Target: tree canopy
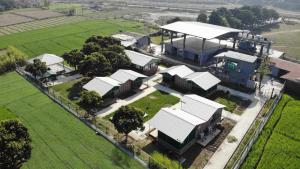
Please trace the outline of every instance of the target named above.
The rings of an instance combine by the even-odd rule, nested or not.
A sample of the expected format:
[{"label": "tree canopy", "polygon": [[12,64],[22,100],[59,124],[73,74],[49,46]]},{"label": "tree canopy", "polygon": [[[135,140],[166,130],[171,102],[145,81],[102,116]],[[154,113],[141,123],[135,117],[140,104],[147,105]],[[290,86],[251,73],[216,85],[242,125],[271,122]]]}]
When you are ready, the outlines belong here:
[{"label": "tree canopy", "polygon": [[175,22],[183,20],[182,19],[178,17],[173,17],[175,18],[170,19],[167,21],[165,22],[168,24],[174,23]]},{"label": "tree canopy", "polygon": [[68,53],[64,53],[62,56],[64,60],[66,60],[67,63],[72,66],[75,67],[75,71],[77,69],[80,63],[84,58],[84,54],[79,50],[77,49],[75,49],[73,50]]},{"label": "tree canopy", "polygon": [[83,61],[81,61],[79,68],[80,73],[86,76],[92,77],[95,76],[106,76],[110,74],[112,70],[112,67],[109,61],[103,54],[95,52],[85,57]]},{"label": "tree canopy", "polygon": [[36,78],[38,77],[36,76],[42,77],[43,77],[43,76],[47,71],[47,67],[45,62],[41,62],[41,60],[39,59],[35,59],[34,58],[33,63],[31,63],[27,65],[26,64],[25,71],[26,71],[30,73]]},{"label": "tree canopy", "polygon": [[197,21],[200,22],[207,23],[207,15],[204,13],[200,13],[197,18]]},{"label": "tree canopy", "polygon": [[81,97],[80,102],[81,106],[90,112],[93,109],[100,107],[102,104],[103,103],[102,98],[98,93],[94,91],[89,91],[85,90],[81,92]]},{"label": "tree canopy", "polygon": [[264,8],[260,6],[244,6],[240,8],[229,9],[223,8],[217,8],[219,9],[213,11],[209,17],[209,23],[222,26],[227,26],[240,29],[246,29],[250,28],[252,29],[256,27],[257,26],[264,26],[266,23],[266,21],[273,20],[275,20],[279,18],[279,14],[274,9],[270,9]]},{"label": "tree canopy", "polygon": [[126,56],[125,50],[120,41],[114,38],[110,37],[92,36],[86,40],[81,50],[75,49],[69,52],[62,55],[63,58],[72,66],[79,70],[80,73],[86,76],[92,77],[95,76],[106,76],[119,69],[125,69],[131,66],[131,62],[127,55]]},{"label": "tree canopy", "polygon": [[6,120],[0,122],[0,155],[0,168],[5,169],[11,169],[20,168],[24,162],[25,162],[30,158],[31,154],[32,147],[30,146],[31,141],[27,128],[23,125],[17,120]]},{"label": "tree canopy", "polygon": [[128,135],[131,131],[139,129],[144,130],[143,121],[143,112],[133,107],[126,106],[122,106],[116,111],[112,119],[112,123],[113,123],[116,129],[119,133],[124,133],[126,136],[125,142],[127,142]]}]

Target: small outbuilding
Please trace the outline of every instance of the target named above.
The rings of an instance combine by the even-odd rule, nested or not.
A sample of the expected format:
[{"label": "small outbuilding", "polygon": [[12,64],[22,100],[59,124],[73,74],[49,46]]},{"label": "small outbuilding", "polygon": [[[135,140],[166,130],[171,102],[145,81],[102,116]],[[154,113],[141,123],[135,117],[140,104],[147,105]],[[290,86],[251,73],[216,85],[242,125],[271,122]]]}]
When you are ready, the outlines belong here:
[{"label": "small outbuilding", "polygon": [[96,77],[82,87],[89,91],[94,91],[98,93],[103,99],[105,103],[110,102],[114,102],[117,96],[118,96],[118,92],[120,87],[120,82],[112,78],[108,77]]},{"label": "small outbuilding", "polygon": [[158,69],[158,65],[159,59],[155,58],[145,54],[140,53],[130,50],[125,50],[126,55],[128,56],[134,66],[135,69],[140,72],[146,75],[152,75],[156,73]]},{"label": "small outbuilding", "polygon": [[95,91],[104,98],[108,100],[117,98],[119,96],[126,94],[131,91],[133,91],[137,89],[142,85],[143,81],[143,79],[147,77],[147,76],[141,74],[133,71],[131,70],[120,69],[110,76],[108,77],[96,77],[89,82],[85,85],[84,84],[83,88],[89,91]]},{"label": "small outbuilding", "polygon": [[34,60],[39,59],[40,61],[45,63],[48,69],[46,73],[44,74],[43,78],[49,78],[55,80],[56,78],[56,76],[71,72],[72,71],[74,71],[70,68],[65,66],[64,63],[64,59],[56,55],[52,54],[44,54],[37,57],[33,58],[29,60],[28,59],[28,63],[34,63]]},{"label": "small outbuilding", "polygon": [[150,44],[150,37],[139,33],[133,32],[120,32],[120,33],[112,35],[112,37],[121,41],[121,45],[125,47],[126,48],[136,48],[143,49],[147,48]]},{"label": "small outbuilding", "polygon": [[221,120],[222,111],[225,106],[197,95],[185,95],[181,100],[181,108],[163,108],[150,120],[149,124],[158,130],[157,139],[158,143],[171,150],[179,154],[182,154],[194,144],[201,141],[209,139],[211,141],[216,135],[219,131],[217,129],[217,124],[219,124]]},{"label": "small outbuilding", "polygon": [[110,76],[110,78],[114,79],[117,81],[119,81],[120,85],[118,92],[118,95],[122,95],[134,90],[139,89],[141,86],[143,82],[143,79],[147,77],[147,76],[144,75],[131,70],[120,69]]},{"label": "small outbuilding", "polygon": [[208,72],[195,72],[186,66],[184,65],[177,65],[179,66],[174,66],[164,70],[160,72],[163,76],[163,82],[170,84],[168,85],[173,85],[177,88],[184,90],[190,91],[190,92],[199,94],[200,95],[208,95],[212,93],[217,90],[217,86],[221,81],[216,77]]}]

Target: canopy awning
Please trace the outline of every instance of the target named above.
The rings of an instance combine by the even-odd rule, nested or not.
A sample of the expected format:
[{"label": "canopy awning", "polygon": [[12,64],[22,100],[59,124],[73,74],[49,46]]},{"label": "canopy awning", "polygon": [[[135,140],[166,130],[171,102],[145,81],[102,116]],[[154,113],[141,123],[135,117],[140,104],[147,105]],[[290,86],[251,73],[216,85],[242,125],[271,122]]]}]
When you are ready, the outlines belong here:
[{"label": "canopy awning", "polygon": [[171,31],[185,34],[190,35],[201,38],[210,39],[219,38],[228,35],[233,36],[231,35],[245,32],[244,30],[235,29],[227,27],[220,26],[209,24],[198,22],[186,22],[181,21],[173,23],[167,25],[161,26],[161,29],[167,30]]}]

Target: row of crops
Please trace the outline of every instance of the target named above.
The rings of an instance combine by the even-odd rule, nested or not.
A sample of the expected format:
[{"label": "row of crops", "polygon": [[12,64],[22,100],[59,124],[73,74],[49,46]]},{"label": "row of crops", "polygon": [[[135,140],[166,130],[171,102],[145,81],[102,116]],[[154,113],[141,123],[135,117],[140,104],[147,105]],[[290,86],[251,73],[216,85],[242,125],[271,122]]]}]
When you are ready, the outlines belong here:
[{"label": "row of crops", "polygon": [[293,98],[285,94],[277,106],[270,119],[263,130],[255,144],[253,146],[246,160],[243,164],[241,168],[244,169],[251,169],[255,168],[260,169],[266,169],[273,168],[271,169],[282,168],[296,169],[300,168],[300,164],[299,160],[300,154],[300,122],[299,124],[300,116],[300,100]]},{"label": "row of crops", "polygon": [[62,16],[64,17],[59,17],[41,20],[30,22],[13,25],[2,27],[0,27],[0,36],[8,35],[10,34],[28,31],[38,29],[50,27],[52,27],[64,24],[79,22],[87,19],[87,18],[79,16]]}]

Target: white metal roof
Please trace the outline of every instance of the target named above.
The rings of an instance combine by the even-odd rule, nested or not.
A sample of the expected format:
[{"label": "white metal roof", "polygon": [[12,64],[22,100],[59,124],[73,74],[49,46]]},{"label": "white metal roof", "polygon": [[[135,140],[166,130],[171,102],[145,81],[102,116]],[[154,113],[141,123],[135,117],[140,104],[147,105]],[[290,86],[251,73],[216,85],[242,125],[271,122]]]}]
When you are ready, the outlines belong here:
[{"label": "white metal roof", "polygon": [[226,27],[209,24],[198,22],[191,22],[183,21],[180,21],[166,25],[160,27],[163,29],[168,30],[194,36],[207,39],[211,39],[216,38],[223,35],[230,33],[236,33],[243,32],[243,30],[240,30]]},{"label": "white metal roof", "polygon": [[211,117],[218,109],[226,107],[223,105],[205,98],[194,94],[190,94],[192,95],[184,95],[181,100],[181,108],[182,110],[187,112],[202,119],[203,120],[208,121]]},{"label": "white metal roof", "polygon": [[125,47],[128,47],[134,45],[137,41],[135,37],[124,34],[114,34],[116,35],[112,35],[112,37],[121,41],[121,45]]},{"label": "white metal roof", "polygon": [[120,82],[113,79],[109,77],[96,77],[93,79],[85,85],[84,84],[83,88],[89,91],[94,91],[103,96],[106,94],[115,87],[116,87],[120,86]]},{"label": "white metal roof", "polygon": [[115,73],[110,76],[112,78],[120,82],[120,83],[124,83],[128,81],[129,80],[133,81],[137,79],[138,78],[144,78],[148,77],[144,75],[131,70],[119,69],[119,70],[115,72]]},{"label": "white metal roof", "polygon": [[37,57],[33,58],[27,61],[30,63],[33,63],[34,59],[38,59],[42,61],[40,62],[45,62],[47,66],[55,64],[61,63],[65,60],[64,59],[60,57],[53,54],[45,54],[41,55]]},{"label": "white metal roof", "polygon": [[196,126],[205,122],[205,121],[193,115],[179,109],[163,108],[150,120],[149,124],[165,134],[181,143],[183,142]]},{"label": "white metal roof", "polygon": [[159,73],[167,73],[171,75],[172,76],[176,75],[182,78],[183,78],[188,75],[192,73],[193,73],[195,72],[186,66],[184,65],[179,65],[177,66],[173,66],[162,71]]},{"label": "white metal roof", "polygon": [[154,61],[155,61],[159,60],[155,58],[144,54],[129,50],[125,50],[126,55],[127,55],[133,64],[143,67],[148,64]]},{"label": "white metal roof", "polygon": [[210,73],[208,72],[195,72],[185,77],[184,78],[188,80],[193,82],[204,90],[207,90],[213,87],[222,81]]},{"label": "white metal roof", "polygon": [[225,57],[234,59],[238,60],[242,60],[243,61],[252,63],[256,62],[257,58],[256,56],[253,56],[238,52],[232,51],[226,51],[228,52],[223,52],[219,54],[216,56],[214,57]]}]

